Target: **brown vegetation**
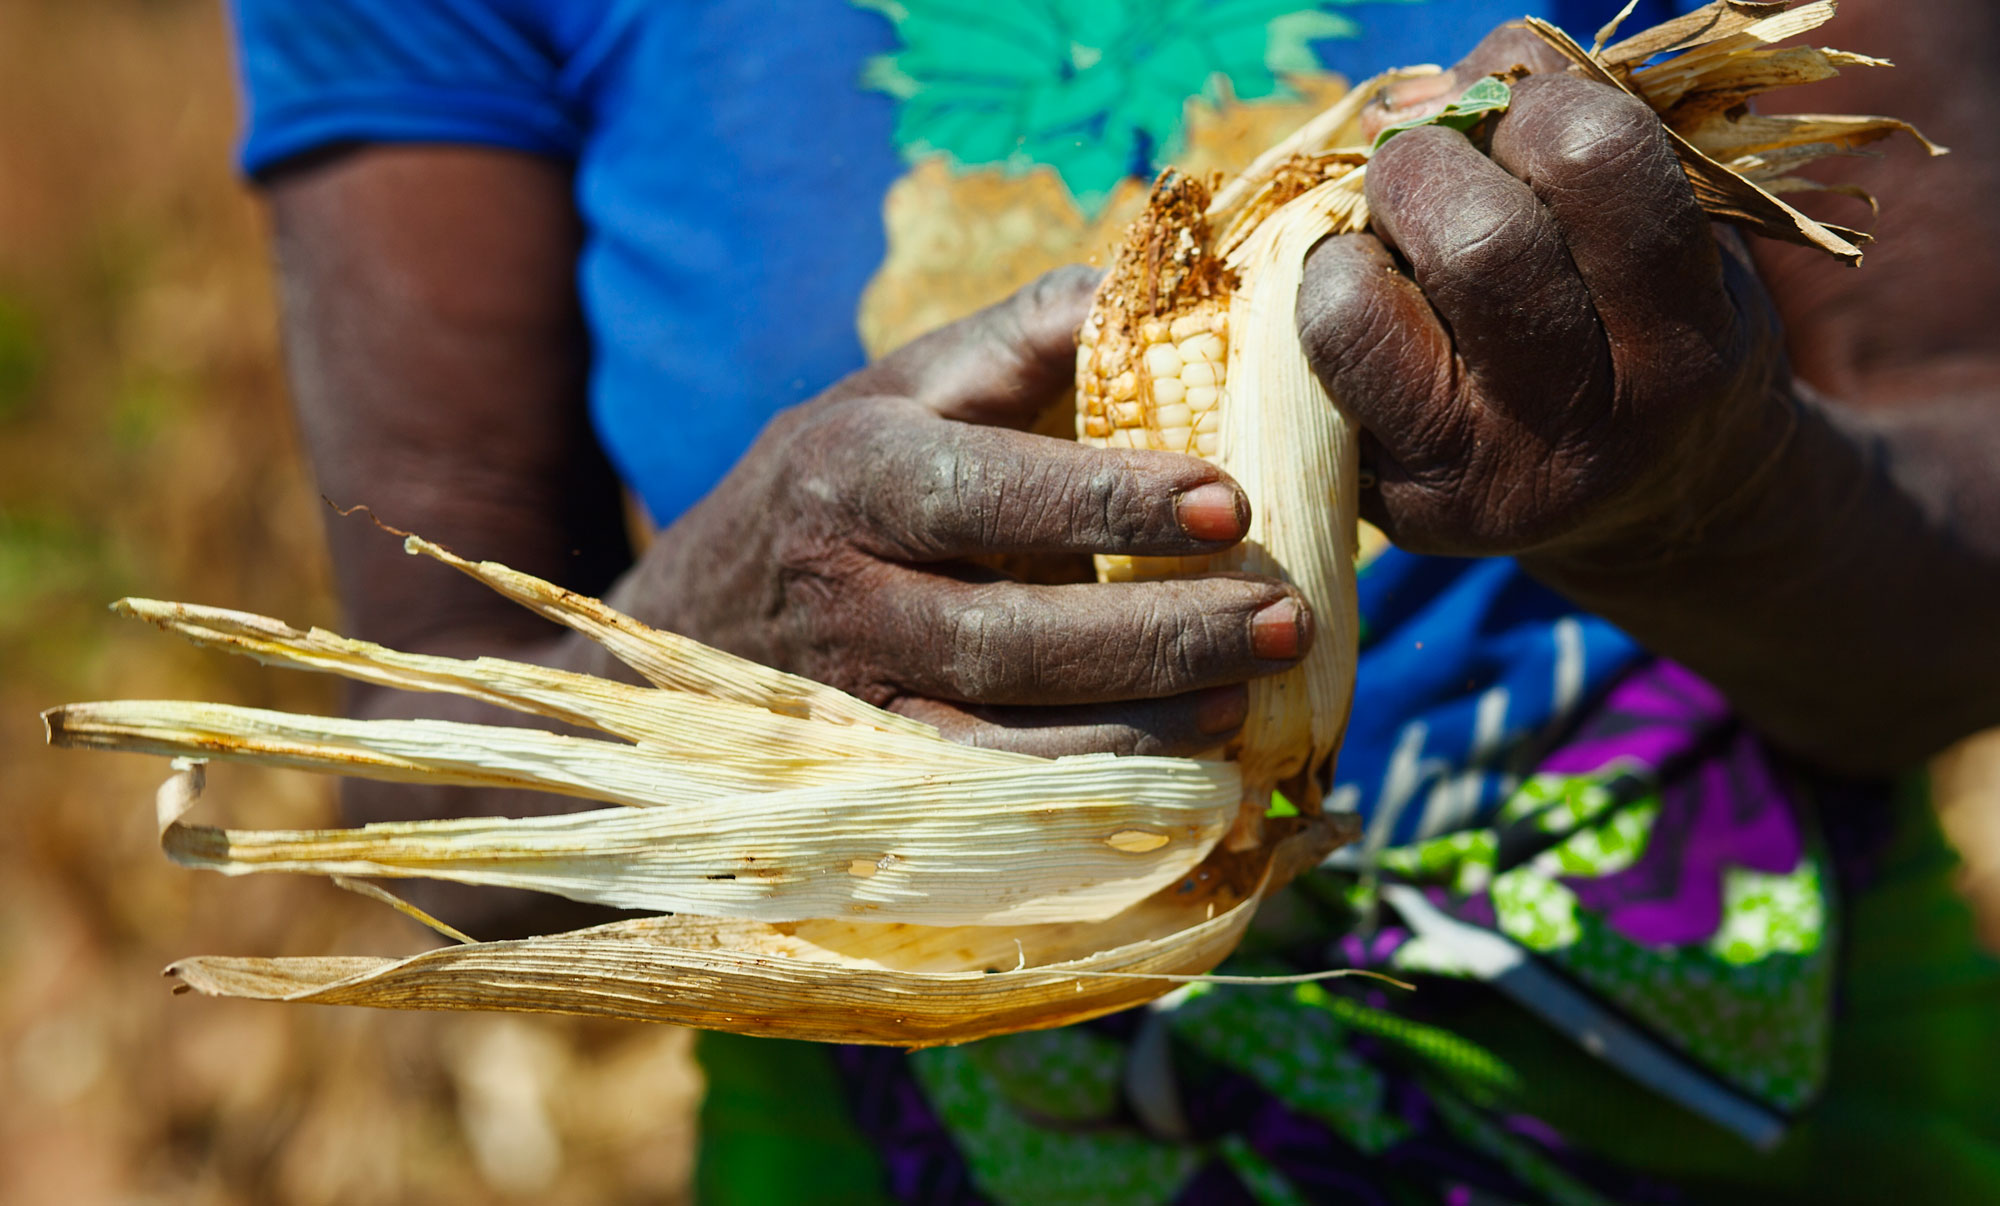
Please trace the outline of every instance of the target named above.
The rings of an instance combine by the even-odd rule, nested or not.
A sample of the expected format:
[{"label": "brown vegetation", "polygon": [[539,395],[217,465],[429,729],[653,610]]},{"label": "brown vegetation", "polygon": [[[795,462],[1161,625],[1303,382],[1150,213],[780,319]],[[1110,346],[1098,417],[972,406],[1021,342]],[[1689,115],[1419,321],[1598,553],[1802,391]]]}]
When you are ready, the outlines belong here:
[{"label": "brown vegetation", "polygon": [[[172,997],[159,969],[190,952],[402,954],[434,942],[380,906],[307,878],[229,880],[170,867],[158,853],[149,804],[164,763],[45,750],[37,710],[66,700],[121,697],[205,698],[317,712],[340,706],[326,683],[195,650],[104,610],[125,592],[197,600],[316,623],[334,623],[317,500],[298,458],[278,372],[272,289],[257,206],[230,169],[238,113],[220,5],[211,0],[21,0],[0,6],[0,768],[0,1200],[198,1203],[485,1202],[513,1194],[569,1201],[684,1201],[697,1085],[683,1032],[661,1027],[279,1007]],[[333,819],[327,783],[302,775],[219,767],[211,818],[258,825],[312,825]]]}]

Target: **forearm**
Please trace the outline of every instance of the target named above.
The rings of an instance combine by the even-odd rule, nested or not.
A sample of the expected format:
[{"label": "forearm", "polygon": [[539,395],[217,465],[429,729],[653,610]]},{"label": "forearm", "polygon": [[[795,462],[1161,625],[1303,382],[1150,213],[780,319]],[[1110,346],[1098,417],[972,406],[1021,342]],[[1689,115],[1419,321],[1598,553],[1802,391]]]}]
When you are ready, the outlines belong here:
[{"label": "forearm", "polygon": [[1747,719],[1781,745],[1826,768],[1857,773],[1888,773],[1911,766],[1960,736],[2000,721],[2000,476],[2000,384],[1981,391],[1863,412],[1807,395],[1792,399],[1779,445],[1714,489],[1717,506],[1697,526],[1664,539],[1638,539],[1625,547],[1521,559],[1530,572],[1584,607],[1617,623],[1649,648],[1686,664],[1719,686]]}]

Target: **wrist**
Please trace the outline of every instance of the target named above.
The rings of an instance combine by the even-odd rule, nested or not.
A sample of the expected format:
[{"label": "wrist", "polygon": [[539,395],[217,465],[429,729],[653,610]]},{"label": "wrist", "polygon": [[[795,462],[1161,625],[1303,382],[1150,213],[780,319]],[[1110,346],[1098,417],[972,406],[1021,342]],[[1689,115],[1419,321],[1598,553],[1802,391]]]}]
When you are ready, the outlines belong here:
[{"label": "wrist", "polygon": [[1682,456],[1659,466],[1652,480],[1634,491],[1645,502],[1557,542],[1521,553],[1518,559],[1538,576],[1555,580],[1686,572],[1706,559],[1737,557],[1771,545],[1779,529],[1787,529],[1814,489],[1798,477],[1824,477],[1830,466],[1819,449],[1804,451],[1815,406],[1789,379],[1759,394],[1754,403],[1689,435]]}]

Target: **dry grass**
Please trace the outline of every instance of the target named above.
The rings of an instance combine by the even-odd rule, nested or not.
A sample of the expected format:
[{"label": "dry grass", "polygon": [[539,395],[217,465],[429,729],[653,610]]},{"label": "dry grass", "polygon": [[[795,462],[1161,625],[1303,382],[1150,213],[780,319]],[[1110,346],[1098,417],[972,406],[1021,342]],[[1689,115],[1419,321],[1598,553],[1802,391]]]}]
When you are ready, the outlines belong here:
[{"label": "dry grass", "polygon": [[[171,997],[158,969],[184,953],[396,953],[429,944],[398,917],[314,880],[225,880],[170,868],[158,854],[148,813],[159,762],[45,750],[36,711],[66,700],[121,697],[207,698],[314,711],[339,706],[326,683],[188,649],[103,610],[121,592],[204,601],[310,622],[334,621],[315,496],[301,466],[283,399],[259,213],[229,169],[237,116],[225,35],[214,0],[17,0],[0,6],[0,797],[0,1201],[234,1203],[483,1202],[510,1195],[576,1201],[684,1201],[697,1087],[684,1033],[661,1028],[260,1006]],[[332,819],[326,784],[308,777],[223,768],[215,796],[238,822],[300,826]]]}]

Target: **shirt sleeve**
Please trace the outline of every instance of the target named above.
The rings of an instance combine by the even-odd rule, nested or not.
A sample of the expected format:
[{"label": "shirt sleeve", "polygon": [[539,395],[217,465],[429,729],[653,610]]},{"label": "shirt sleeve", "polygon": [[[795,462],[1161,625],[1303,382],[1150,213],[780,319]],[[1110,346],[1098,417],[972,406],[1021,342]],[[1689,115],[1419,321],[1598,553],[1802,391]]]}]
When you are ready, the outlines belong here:
[{"label": "shirt sleeve", "polygon": [[247,119],[239,162],[253,176],[298,155],[348,142],[469,143],[569,158],[578,151],[581,127],[576,105],[564,95],[562,62],[533,5],[474,0],[231,0]]}]

